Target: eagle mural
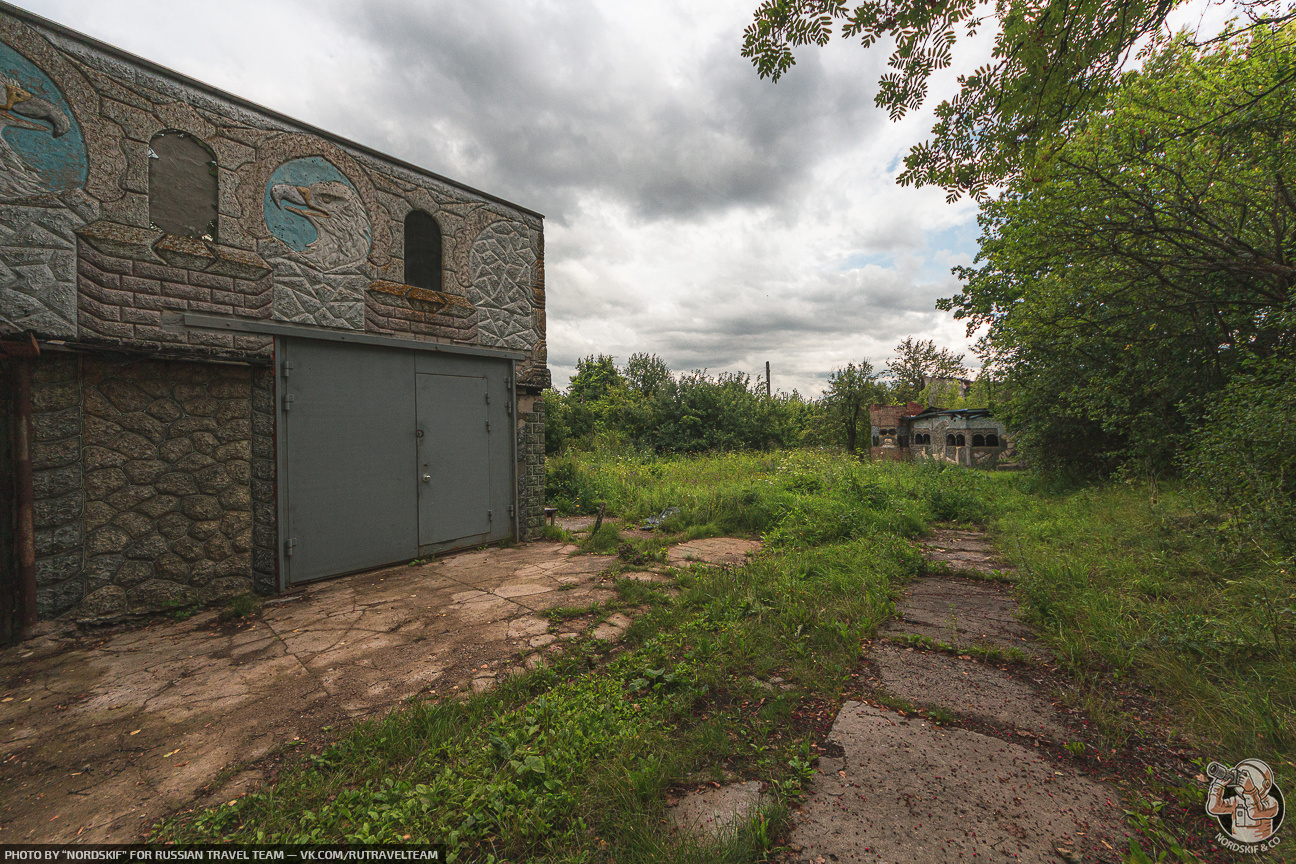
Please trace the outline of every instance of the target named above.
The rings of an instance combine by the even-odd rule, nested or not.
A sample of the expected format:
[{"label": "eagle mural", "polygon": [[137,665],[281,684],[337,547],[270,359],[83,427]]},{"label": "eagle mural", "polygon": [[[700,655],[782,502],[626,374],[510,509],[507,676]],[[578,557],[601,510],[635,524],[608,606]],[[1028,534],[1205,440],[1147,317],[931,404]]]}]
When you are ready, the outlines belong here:
[{"label": "eagle mural", "polygon": [[4,89],[4,98],[0,106],[0,200],[11,201],[51,192],[49,183],[10,143],[4,133],[9,128],[28,130],[49,135],[51,139],[59,138],[71,131],[72,125],[66,113],[49,100],[34,95],[12,78],[0,72],[0,84]]},{"label": "eagle mural", "polygon": [[265,187],[263,209],[265,224],[273,239],[261,251],[275,272],[273,315],[279,320],[350,329],[364,329],[364,289],[374,279],[368,258],[372,237],[371,224],[362,197],[350,180],[332,163],[320,156],[309,156],[288,161],[274,170]]},{"label": "eagle mural", "polygon": [[368,217],[358,194],[350,184],[329,180],[305,185],[278,183],[270,188],[270,199],[279,209],[296,214],[307,220],[316,232],[316,238],[300,250],[304,258],[326,273],[359,262],[365,258],[370,247],[371,235]]}]

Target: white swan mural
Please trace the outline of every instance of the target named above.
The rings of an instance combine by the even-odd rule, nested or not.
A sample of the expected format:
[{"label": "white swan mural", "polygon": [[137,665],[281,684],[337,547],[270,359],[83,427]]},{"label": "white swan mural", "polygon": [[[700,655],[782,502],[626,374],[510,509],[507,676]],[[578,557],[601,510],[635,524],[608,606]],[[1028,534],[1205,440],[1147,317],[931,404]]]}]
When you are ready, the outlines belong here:
[{"label": "white swan mural", "polygon": [[10,127],[49,135],[51,139],[57,139],[71,131],[72,125],[66,113],[49,100],[34,95],[11,76],[0,73],[0,83],[4,90],[4,98],[0,106],[0,200],[9,201],[40,195],[51,191],[49,181],[10,144],[5,133]]}]

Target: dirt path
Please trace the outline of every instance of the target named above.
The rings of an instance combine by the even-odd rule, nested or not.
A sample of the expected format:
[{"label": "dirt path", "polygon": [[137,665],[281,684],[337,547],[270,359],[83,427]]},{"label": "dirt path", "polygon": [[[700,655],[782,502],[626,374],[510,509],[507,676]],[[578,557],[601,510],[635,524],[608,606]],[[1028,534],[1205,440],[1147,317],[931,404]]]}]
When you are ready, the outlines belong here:
[{"label": "dirt path", "polygon": [[859,700],[846,701],[835,722],[791,837],[802,862],[1035,862],[1116,861],[1128,844],[1117,790],[1074,769],[1064,745],[1080,736],[1046,696],[1047,652],[1016,619],[1016,606],[986,540],[978,532],[939,530],[926,546],[929,559],[946,563],[956,575],[925,578],[913,584],[899,603],[896,616],[871,646]]}]

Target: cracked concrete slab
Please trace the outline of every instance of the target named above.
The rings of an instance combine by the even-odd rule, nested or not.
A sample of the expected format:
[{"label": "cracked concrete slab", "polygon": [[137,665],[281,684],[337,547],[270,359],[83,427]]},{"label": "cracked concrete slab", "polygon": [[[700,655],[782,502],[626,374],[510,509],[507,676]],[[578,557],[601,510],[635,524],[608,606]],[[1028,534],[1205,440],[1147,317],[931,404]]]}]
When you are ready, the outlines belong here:
[{"label": "cracked concrete slab", "polygon": [[1031,631],[1016,619],[1017,604],[1011,595],[1011,587],[1003,583],[934,577],[920,580],[904,592],[899,616],[879,630],[884,635],[918,635],[959,647],[977,646],[1019,650],[1028,656],[1043,659],[1045,651],[1033,641]]},{"label": "cracked concrete slab", "polygon": [[927,707],[956,708],[961,715],[1050,737],[1060,741],[1068,740],[1067,730],[1055,717],[1049,702],[1028,685],[1000,669],[972,660],[935,652],[916,651],[885,643],[875,643],[868,657],[880,674],[880,682],[887,692],[915,705]]},{"label": "cracked concrete slab", "polygon": [[[182,621],[159,619],[138,628],[55,632],[0,651],[0,725],[0,842],[134,841],[152,823],[176,808],[236,794],[262,780],[258,768],[239,768],[321,727],[386,711],[431,687],[445,691],[479,689],[533,640],[553,634],[533,610],[614,596],[613,590],[587,585],[614,560],[605,556],[569,557],[575,547],[541,543],[510,549],[478,549],[414,567],[393,567],[309,586],[303,600],[266,605],[258,618],[224,623],[213,610]],[[560,571],[577,586],[570,590],[551,575]]]},{"label": "cracked concrete slab", "polygon": [[1057,864],[1054,841],[1073,845],[1083,860],[1108,860],[1125,845],[1120,802],[1104,784],[1063,771],[1038,751],[966,730],[940,727],[856,702],[845,702],[828,739],[842,748],[841,770],[815,776],[791,837],[807,862],[825,855],[838,862],[910,862],[914,864],[978,860]]},{"label": "cracked concrete slab", "polygon": [[707,538],[686,542],[670,548],[668,552],[668,561],[675,566],[684,566],[694,561],[718,565],[741,565],[752,555],[761,548],[761,541],[734,538]]}]

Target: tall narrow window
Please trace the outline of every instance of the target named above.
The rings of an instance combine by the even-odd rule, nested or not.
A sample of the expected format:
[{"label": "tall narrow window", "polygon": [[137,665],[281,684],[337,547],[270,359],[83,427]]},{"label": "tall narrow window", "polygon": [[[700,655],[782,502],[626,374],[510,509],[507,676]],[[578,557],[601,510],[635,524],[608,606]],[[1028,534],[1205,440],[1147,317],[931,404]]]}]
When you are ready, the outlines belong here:
[{"label": "tall narrow window", "polygon": [[951,446],[956,446],[956,440],[954,434],[947,434],[946,439],[946,446],[953,447]]},{"label": "tall narrow window", "polygon": [[955,445],[960,447],[965,446],[965,437],[962,433],[955,436]]},{"label": "tall narrow window", "polygon": [[986,446],[991,447],[999,447],[1000,445],[998,436],[995,434],[988,434],[986,437]]},{"label": "tall narrow window", "polygon": [[985,447],[985,439],[984,435],[980,434],[974,434],[972,437],[972,446],[977,447]]},{"label": "tall narrow window", "polygon": [[428,213],[416,210],[409,213],[404,222],[404,249],[405,283],[420,288],[433,291],[440,291],[442,286],[442,241],[440,229],[435,219]]},{"label": "tall narrow window", "polygon": [[213,151],[197,137],[178,131],[163,131],[150,141],[149,156],[149,219],[153,226],[169,234],[211,240],[216,240],[218,183],[216,161]]}]

